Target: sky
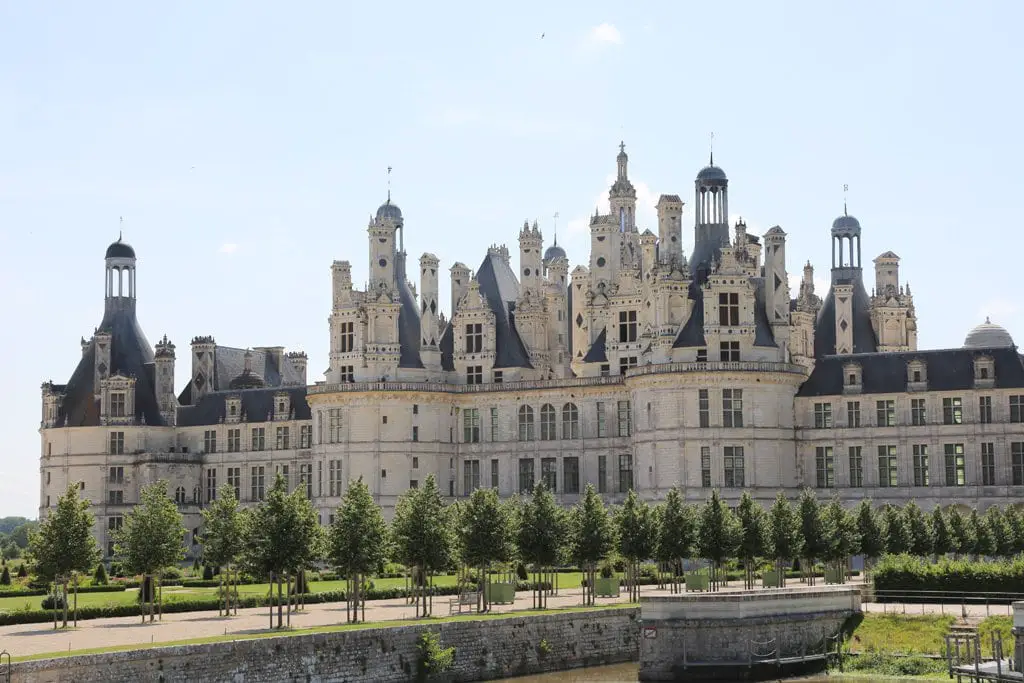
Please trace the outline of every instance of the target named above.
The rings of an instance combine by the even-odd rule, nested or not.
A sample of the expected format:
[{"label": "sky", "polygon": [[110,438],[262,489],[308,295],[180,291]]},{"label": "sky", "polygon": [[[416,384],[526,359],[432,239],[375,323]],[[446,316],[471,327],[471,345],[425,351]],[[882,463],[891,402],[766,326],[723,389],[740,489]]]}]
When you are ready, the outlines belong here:
[{"label": "sky", "polygon": [[[455,260],[476,268],[490,244],[507,244],[517,261],[517,233],[524,220],[538,220],[547,247],[556,231],[573,267],[588,260],[588,215],[605,208],[619,142],[624,140],[638,197],[638,225],[657,231],[653,205],[661,193],[677,193],[687,202],[683,225],[692,225],[693,180],[711,151],[730,179],[730,211],[758,235],[779,224],[788,233],[787,264],[794,280],[810,259],[822,297],[830,265],[829,227],[846,201],[862,226],[866,285],[875,282],[870,260],[889,249],[901,256],[901,279],[913,289],[921,348],[960,347],[967,331],[988,316],[1024,340],[1018,227],[1024,134],[1020,121],[1023,5],[1014,2],[921,0],[894,2],[531,2],[318,2],[34,3],[0,0],[0,227],[3,384],[0,425],[8,440],[0,453],[0,515],[37,516],[42,381],[66,383],[103,311],[103,252],[120,230],[138,254],[138,316],[151,343],[166,334],[178,346],[177,389],[189,379],[188,341],[202,334],[234,347],[278,345],[310,354],[309,381],[320,380],[327,363],[331,262],[350,259],[357,287],[367,278],[367,220],[390,191],[406,217],[405,245],[412,261],[428,250],[440,258],[443,275]],[[440,299],[446,311],[450,296],[443,276]]]}]

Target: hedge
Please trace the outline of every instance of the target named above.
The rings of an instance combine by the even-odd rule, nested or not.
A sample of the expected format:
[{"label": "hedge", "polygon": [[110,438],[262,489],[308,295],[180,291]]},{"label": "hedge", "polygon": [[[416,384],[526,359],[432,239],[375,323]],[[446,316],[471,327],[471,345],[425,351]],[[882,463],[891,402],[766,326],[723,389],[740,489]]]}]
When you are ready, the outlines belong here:
[{"label": "hedge", "polygon": [[[953,560],[944,558],[933,564],[924,559],[905,555],[884,557],[872,571],[876,598],[880,602],[961,602],[984,601],[997,604],[1008,603],[1024,595],[1024,556],[1013,560],[987,561]],[[901,593],[912,591],[928,591],[928,595],[885,595],[886,592]],[[996,596],[984,596],[979,593],[1001,593],[1014,595]]]},{"label": "hedge", "polygon": [[[17,597],[34,597],[47,595],[50,591],[45,588],[28,588],[5,591],[0,591],[0,598]],[[101,585],[99,586],[80,586],[77,590],[78,594],[92,593],[125,592],[125,586],[121,585]],[[69,585],[68,590],[69,596],[75,592],[73,586]]]}]

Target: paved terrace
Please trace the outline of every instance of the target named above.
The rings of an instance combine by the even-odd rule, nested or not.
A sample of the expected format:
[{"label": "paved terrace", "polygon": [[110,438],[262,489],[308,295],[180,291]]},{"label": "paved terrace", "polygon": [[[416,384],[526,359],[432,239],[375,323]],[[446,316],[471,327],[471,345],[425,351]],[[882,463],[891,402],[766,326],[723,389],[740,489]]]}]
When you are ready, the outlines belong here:
[{"label": "paved terrace", "polygon": [[[164,614],[162,621],[142,624],[139,616],[85,620],[79,621],[78,629],[54,630],[51,623],[24,624],[0,627],[0,650],[7,650],[15,657],[140,644],[162,643],[234,634],[242,638],[249,634],[268,632],[269,608],[240,609],[237,616],[222,617],[210,611]],[[303,612],[292,612],[291,627],[296,629],[345,624],[345,602],[307,605]],[[373,622],[414,619],[414,606],[400,599],[369,601],[366,606],[366,621]],[[892,604],[864,603],[864,611],[915,614],[944,612],[960,617],[960,605]],[[549,609],[575,607],[582,605],[582,589],[561,589],[558,595],[548,597]],[[530,592],[517,592],[514,605],[493,605],[492,613],[529,612],[532,598]],[[448,617],[450,596],[434,596],[434,617]],[[986,605],[967,605],[968,616],[983,618],[986,614]],[[619,598],[598,598],[597,605],[626,604],[627,598],[624,592]],[[659,589],[655,586],[643,586],[640,595],[670,595],[669,591]],[[990,614],[1008,614],[1009,606],[1000,605],[990,607]],[[736,580],[723,590],[731,592],[743,590],[742,581]],[[801,585],[797,580],[789,580],[787,586]]]}]

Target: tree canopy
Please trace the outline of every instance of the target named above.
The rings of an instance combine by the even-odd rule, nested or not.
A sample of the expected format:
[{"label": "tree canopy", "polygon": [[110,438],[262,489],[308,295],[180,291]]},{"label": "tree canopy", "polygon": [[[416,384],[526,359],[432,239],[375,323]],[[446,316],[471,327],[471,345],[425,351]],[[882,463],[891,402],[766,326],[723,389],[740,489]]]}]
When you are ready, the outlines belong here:
[{"label": "tree canopy", "polygon": [[300,487],[288,495],[286,480],[279,473],[263,501],[245,515],[245,546],[242,556],[244,564],[256,575],[279,577],[282,573],[304,569],[314,561],[319,547],[319,527],[316,513]]},{"label": "tree canopy", "polygon": [[459,546],[462,560],[466,565],[477,567],[485,567],[495,562],[509,562],[515,553],[513,507],[501,501],[496,490],[489,488],[476,488],[467,502],[459,508],[458,525]]},{"label": "tree canopy", "polygon": [[178,564],[185,556],[184,538],[186,533],[181,516],[173,500],[168,496],[168,481],[161,480],[141,489],[140,501],[125,517],[122,529],[115,533],[115,556],[125,571],[134,574],[153,574],[164,568]]},{"label": "tree canopy", "polygon": [[217,496],[202,512],[204,523],[200,539],[203,547],[203,559],[206,564],[213,567],[226,567],[234,564],[239,560],[245,543],[244,534],[245,529],[243,515],[232,484],[223,484],[217,492]]},{"label": "tree canopy", "polygon": [[399,498],[392,524],[392,534],[396,559],[409,567],[418,567],[425,572],[432,573],[444,568],[451,563],[453,552],[453,540],[447,510],[438,489],[435,478],[432,474],[427,477],[423,487],[409,490]]},{"label": "tree canopy", "polygon": [[70,485],[58,500],[56,508],[45,517],[37,530],[32,532],[29,538],[29,552],[32,565],[36,574],[47,581],[66,580],[72,572],[91,572],[99,558],[99,551],[92,533],[95,518],[89,510],[91,501],[79,498],[79,488],[75,485]]},{"label": "tree canopy", "polygon": [[350,483],[329,531],[327,547],[328,560],[345,575],[366,575],[379,571],[387,559],[389,542],[387,526],[380,507],[374,500],[367,484],[361,478]]}]

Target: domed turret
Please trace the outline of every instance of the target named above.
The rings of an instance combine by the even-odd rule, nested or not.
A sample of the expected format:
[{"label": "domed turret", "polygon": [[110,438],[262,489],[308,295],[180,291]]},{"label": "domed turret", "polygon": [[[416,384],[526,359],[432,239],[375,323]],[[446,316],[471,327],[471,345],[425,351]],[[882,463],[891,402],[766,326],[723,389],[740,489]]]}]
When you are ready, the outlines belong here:
[{"label": "domed turret", "polygon": [[376,213],[376,218],[379,220],[387,218],[392,220],[397,223],[401,223],[402,219],[402,213],[400,209],[397,205],[392,203],[389,196],[387,201],[379,207]]},{"label": "domed turret", "polygon": [[832,228],[834,230],[842,230],[846,231],[853,230],[859,231],[861,227],[858,220],[852,216],[844,214],[844,215],[838,217],[833,221]]},{"label": "domed turret", "polygon": [[990,319],[986,318],[985,323],[979,325],[975,327],[967,334],[964,344],[964,348],[996,348],[1015,347],[1014,341],[1009,333],[1006,329],[999,325],[991,323]]},{"label": "domed turret", "polygon": [[715,181],[722,182],[728,180],[726,174],[723,169],[712,164],[701,169],[697,175],[696,180],[705,182],[710,181]]},{"label": "domed turret", "polygon": [[230,389],[235,390],[258,388],[265,386],[264,379],[254,372],[252,368],[252,355],[251,351],[247,349],[244,355],[244,365],[242,373],[233,378],[229,384]]},{"label": "domed turret", "polygon": [[119,239],[108,246],[105,254],[105,258],[128,258],[135,259],[136,255],[133,248],[128,244],[122,241],[121,236]]}]

